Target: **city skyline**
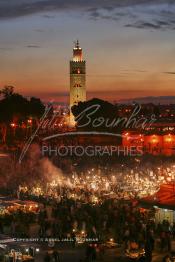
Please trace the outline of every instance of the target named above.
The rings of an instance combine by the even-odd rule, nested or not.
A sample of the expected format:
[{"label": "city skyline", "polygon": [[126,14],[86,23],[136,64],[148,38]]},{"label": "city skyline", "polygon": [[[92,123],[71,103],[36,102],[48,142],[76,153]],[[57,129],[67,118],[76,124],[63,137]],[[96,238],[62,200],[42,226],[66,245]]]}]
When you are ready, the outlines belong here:
[{"label": "city skyline", "polygon": [[0,43],[0,86],[9,85],[15,86],[15,90],[26,96],[37,96],[44,100],[51,100],[69,103],[69,62],[72,58],[72,52],[73,42],[78,38],[84,51],[84,55],[87,62],[87,98],[97,97],[111,101],[138,97],[153,96],[175,96],[174,88],[175,78],[174,44],[175,38],[174,34],[175,24],[174,14],[175,10],[175,1],[121,1],[104,1],[90,1],[86,3],[82,1],[42,1],[34,0],[29,2],[25,0],[21,1],[16,0],[11,3],[1,0],[0,25],[1,38]]}]

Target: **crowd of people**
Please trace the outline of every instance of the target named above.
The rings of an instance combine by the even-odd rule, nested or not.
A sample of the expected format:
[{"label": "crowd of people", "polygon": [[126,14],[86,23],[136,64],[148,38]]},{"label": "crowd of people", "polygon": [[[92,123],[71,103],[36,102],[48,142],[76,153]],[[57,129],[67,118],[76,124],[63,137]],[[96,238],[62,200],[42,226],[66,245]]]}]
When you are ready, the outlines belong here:
[{"label": "crowd of people", "polygon": [[[136,200],[145,196],[155,193],[161,184],[173,182],[175,166],[167,167],[158,166],[153,168],[137,166],[131,168],[121,165],[117,169],[112,167],[109,171],[107,168],[92,168],[82,172],[75,171],[68,175],[59,174],[53,181],[38,184],[32,187],[25,185],[19,186],[16,194],[19,199],[31,199],[43,204],[38,213],[30,215],[30,221],[20,212],[9,219],[9,224],[12,229],[14,236],[29,236],[27,231],[21,231],[21,235],[19,235],[20,230],[15,230],[16,226],[25,223],[25,218],[28,224],[31,222],[36,224],[38,229],[37,233],[39,238],[56,238],[60,240],[67,239],[71,242],[72,246],[76,246],[77,242],[83,242],[87,247],[85,257],[87,261],[94,261],[103,254],[105,243],[112,241],[122,248],[121,255],[128,257],[133,250],[137,250],[141,255],[141,259],[146,257],[147,262],[152,261],[152,255],[155,247],[162,253],[171,251],[171,239],[175,237],[175,226],[166,221],[162,223],[156,224],[154,217],[154,208],[144,209],[136,205]],[[59,256],[54,250],[51,254],[47,253],[44,262],[59,261]],[[4,225],[7,224],[7,218],[1,218],[0,227],[2,233]],[[52,260],[54,256],[57,257]]]},{"label": "crowd of people", "polygon": [[173,182],[175,178],[175,165],[164,167],[160,166],[152,167],[140,166],[136,165],[131,168],[123,165],[119,165],[114,168],[101,167],[88,169],[81,171],[76,170],[70,174],[62,175],[64,174],[56,174],[52,181],[47,183],[42,181],[30,187],[24,185],[19,187],[18,194],[23,194],[46,199],[54,199],[58,202],[60,201],[64,190],[64,195],[69,199],[79,200],[86,203],[91,203],[93,204],[101,202],[105,199],[113,198],[118,199],[123,199],[127,200],[131,199],[140,198],[151,195],[158,191],[161,184],[165,184]]}]

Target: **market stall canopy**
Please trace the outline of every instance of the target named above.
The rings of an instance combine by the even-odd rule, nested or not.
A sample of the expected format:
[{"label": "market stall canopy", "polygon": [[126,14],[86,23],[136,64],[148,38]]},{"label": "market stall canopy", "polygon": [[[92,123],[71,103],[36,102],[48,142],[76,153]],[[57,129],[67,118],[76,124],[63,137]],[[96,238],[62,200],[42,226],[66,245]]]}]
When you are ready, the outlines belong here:
[{"label": "market stall canopy", "polygon": [[42,206],[36,202],[32,201],[24,200],[26,201],[21,200],[3,197],[0,197],[0,207],[1,211],[3,209],[8,209],[9,211],[13,211],[13,209],[16,210],[20,208],[31,211],[37,212],[39,207],[40,206]]},{"label": "market stall canopy", "polygon": [[143,198],[140,201],[140,203],[151,206],[154,206],[166,208],[173,210],[175,210],[175,183],[170,183],[172,184],[167,184],[161,185],[159,191],[156,193],[154,195]]},{"label": "market stall canopy", "polygon": [[9,155],[5,153],[0,152],[0,158],[5,158],[9,157]]}]

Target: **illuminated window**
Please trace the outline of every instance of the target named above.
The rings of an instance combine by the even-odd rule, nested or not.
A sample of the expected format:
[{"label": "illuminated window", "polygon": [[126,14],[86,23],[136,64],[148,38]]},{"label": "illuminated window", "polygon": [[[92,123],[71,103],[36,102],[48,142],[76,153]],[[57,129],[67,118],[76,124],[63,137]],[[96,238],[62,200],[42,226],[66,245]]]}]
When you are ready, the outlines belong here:
[{"label": "illuminated window", "polygon": [[81,87],[81,84],[75,84],[74,87]]}]

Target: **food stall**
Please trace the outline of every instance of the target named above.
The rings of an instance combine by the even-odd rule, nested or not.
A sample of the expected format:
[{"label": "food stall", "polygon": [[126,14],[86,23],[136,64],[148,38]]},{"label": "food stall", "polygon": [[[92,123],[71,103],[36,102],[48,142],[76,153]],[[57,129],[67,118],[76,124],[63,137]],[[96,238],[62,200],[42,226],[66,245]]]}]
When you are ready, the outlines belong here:
[{"label": "food stall", "polygon": [[165,220],[170,221],[168,222],[172,225],[174,222],[175,224],[175,184],[173,183],[169,184],[167,184],[161,185],[159,191],[153,195],[151,196],[146,197],[140,200],[140,203],[148,207],[153,207],[155,210],[156,211],[155,216],[155,222],[157,223],[161,223]]},{"label": "food stall", "polygon": [[7,255],[5,255],[6,262],[7,261],[12,262],[16,262],[18,261],[23,262],[27,261],[25,262],[34,262],[34,257],[30,256],[32,255],[23,254],[22,252],[14,250],[13,248]]},{"label": "food stall", "polygon": [[28,212],[38,213],[40,209],[40,205],[36,202],[32,201],[28,201],[26,200],[24,201],[16,199],[8,199],[0,197],[0,215],[10,214],[19,210],[20,210],[27,213]]},{"label": "food stall", "polygon": [[0,242],[0,254],[2,254],[2,261],[7,262],[30,262],[34,262],[38,255],[40,251],[40,248],[38,244],[37,243],[19,242],[13,241],[15,240],[4,236],[3,240],[1,237]]}]

